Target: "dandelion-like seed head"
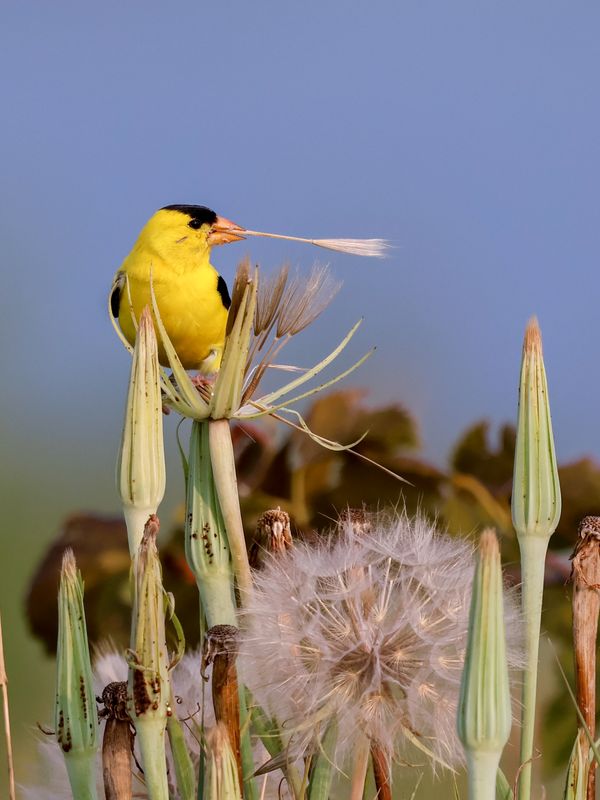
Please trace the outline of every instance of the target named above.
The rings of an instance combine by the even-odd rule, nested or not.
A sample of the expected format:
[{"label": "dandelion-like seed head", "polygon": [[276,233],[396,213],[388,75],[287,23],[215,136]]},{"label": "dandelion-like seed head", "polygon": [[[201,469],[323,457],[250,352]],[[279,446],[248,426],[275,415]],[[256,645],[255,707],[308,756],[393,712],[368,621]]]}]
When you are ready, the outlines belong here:
[{"label": "dandelion-like seed head", "polygon": [[[357,534],[349,518],[341,526],[341,533],[317,548],[301,545],[269,561],[256,578],[256,590],[245,611],[240,662],[243,677],[259,703],[288,728],[299,745],[307,745],[314,728],[337,718],[339,732],[338,757],[349,751],[360,734],[365,734],[388,755],[401,755],[411,741],[442,763],[458,761],[462,752],[454,729],[467,634],[474,551],[470,543],[441,534],[423,518],[373,516],[371,529],[363,524]],[[509,602],[507,628],[514,638],[509,644],[509,660],[518,663],[516,604]]]}]

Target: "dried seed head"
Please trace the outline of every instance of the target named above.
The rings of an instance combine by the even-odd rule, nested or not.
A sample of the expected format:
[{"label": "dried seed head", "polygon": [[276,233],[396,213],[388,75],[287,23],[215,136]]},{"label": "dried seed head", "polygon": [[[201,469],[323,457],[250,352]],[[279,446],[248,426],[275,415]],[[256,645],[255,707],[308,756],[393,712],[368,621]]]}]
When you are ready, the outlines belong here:
[{"label": "dried seed head", "polygon": [[[323,545],[312,548],[301,544],[269,563],[255,577],[255,591],[244,617],[240,662],[243,679],[263,707],[294,733],[294,741],[307,743],[317,722],[324,725],[337,718],[340,733],[339,756],[353,748],[358,737],[366,734],[388,754],[403,750],[414,737],[437,758],[448,761],[461,757],[455,729],[456,709],[468,627],[468,612],[472,581],[472,547],[466,542],[441,535],[425,519],[387,518],[374,517],[372,531],[359,534],[348,528]],[[512,633],[511,657],[515,654],[516,606],[507,604]]]},{"label": "dried seed head", "polygon": [[236,626],[225,624],[219,624],[211,627],[207,632],[204,645],[203,662],[205,666],[209,666],[216,656],[225,656],[230,659],[234,660],[237,656],[239,631]]},{"label": "dried seed head", "polygon": [[258,519],[256,527],[256,539],[260,547],[264,548],[267,552],[275,554],[282,553],[291,548],[293,544],[290,525],[290,518],[288,513],[279,507],[275,509],[271,509],[264,512]]},{"label": "dried seed head", "polygon": [[234,323],[246,288],[251,278],[251,266],[250,259],[246,256],[238,265],[234,281],[231,297],[231,304],[229,310],[226,331],[226,335],[229,335]]},{"label": "dried seed head", "polygon": [[254,326],[254,335],[258,336],[269,331],[276,317],[280,310],[281,303],[287,283],[289,272],[289,265],[286,264],[273,276],[269,279],[260,283],[258,292]]},{"label": "dried seed head", "polygon": [[103,689],[101,698],[104,708],[103,717],[115,719],[121,721],[130,721],[130,716],[127,709],[128,688],[127,681],[112,681]]},{"label": "dried seed head", "polygon": [[578,529],[578,536],[582,538],[594,537],[592,538],[600,539],[600,517],[588,515],[581,519]]},{"label": "dried seed head", "polygon": [[341,282],[334,281],[329,272],[328,267],[316,264],[307,278],[297,276],[287,285],[281,301],[280,310],[277,321],[276,337],[280,338],[286,335],[293,336],[307,327],[326,309],[341,287]]}]

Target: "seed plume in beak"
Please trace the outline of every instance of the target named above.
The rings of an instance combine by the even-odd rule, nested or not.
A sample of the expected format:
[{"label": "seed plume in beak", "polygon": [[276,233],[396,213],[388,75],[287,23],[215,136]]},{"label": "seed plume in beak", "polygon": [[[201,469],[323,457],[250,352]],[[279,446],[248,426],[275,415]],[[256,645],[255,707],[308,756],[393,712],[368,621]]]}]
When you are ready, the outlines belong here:
[{"label": "seed plume in beak", "polygon": [[242,240],[246,237],[242,234],[246,230],[235,223],[223,217],[218,216],[210,229],[208,236],[208,243],[212,246]]},{"label": "seed plume in beak", "polygon": [[[384,258],[391,246],[387,240],[383,239],[317,239],[249,230],[238,226],[221,218],[217,218],[209,235],[209,243],[215,243],[219,244],[246,238],[252,236],[281,239],[291,241],[305,242],[323,248],[356,255]],[[213,236],[231,238],[219,238],[214,241]]]}]

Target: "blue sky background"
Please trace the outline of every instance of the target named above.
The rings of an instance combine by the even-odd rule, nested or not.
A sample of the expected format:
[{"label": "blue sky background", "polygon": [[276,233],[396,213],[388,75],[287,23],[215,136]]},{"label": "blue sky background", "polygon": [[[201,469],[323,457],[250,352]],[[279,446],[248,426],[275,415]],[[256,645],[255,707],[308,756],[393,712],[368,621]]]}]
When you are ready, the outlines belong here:
[{"label": "blue sky background", "polygon": [[[600,107],[598,93],[600,8],[592,2],[467,3],[415,2],[200,3],[3,1],[0,11],[0,87],[2,96],[0,229],[3,298],[0,318],[4,471],[5,553],[16,552],[15,572],[24,582],[34,558],[67,512],[78,508],[117,510],[113,473],[129,362],[106,319],[105,296],[112,277],[150,213],[166,203],[201,203],[250,228],[315,236],[388,237],[397,246],[388,261],[370,261],[285,243],[252,241],[215,250],[213,262],[230,282],[237,259],[247,253],[270,269],[287,259],[307,269],[315,258],[327,259],[345,284],[334,305],[297,351],[299,362],[315,360],[362,315],[367,319],[352,351],[356,356],[375,343],[379,349],[352,383],[368,386],[372,403],[396,400],[406,404],[420,420],[426,455],[441,463],[464,426],[484,416],[495,422],[514,419],[522,332],[529,316],[537,312],[542,327],[559,459],[600,454],[598,417],[600,332],[598,321],[600,226],[598,222]],[[18,610],[22,588],[1,601]],[[170,503],[180,497],[180,475],[171,482]]]}]

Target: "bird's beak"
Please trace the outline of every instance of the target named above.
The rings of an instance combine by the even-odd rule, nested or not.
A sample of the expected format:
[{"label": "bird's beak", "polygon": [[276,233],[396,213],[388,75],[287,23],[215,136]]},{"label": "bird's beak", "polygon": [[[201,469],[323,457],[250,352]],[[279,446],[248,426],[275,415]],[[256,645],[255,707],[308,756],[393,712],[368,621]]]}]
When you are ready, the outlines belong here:
[{"label": "bird's beak", "polygon": [[222,217],[218,216],[216,220],[211,227],[207,239],[209,245],[214,246],[245,239],[244,233],[245,229],[231,221]]}]

